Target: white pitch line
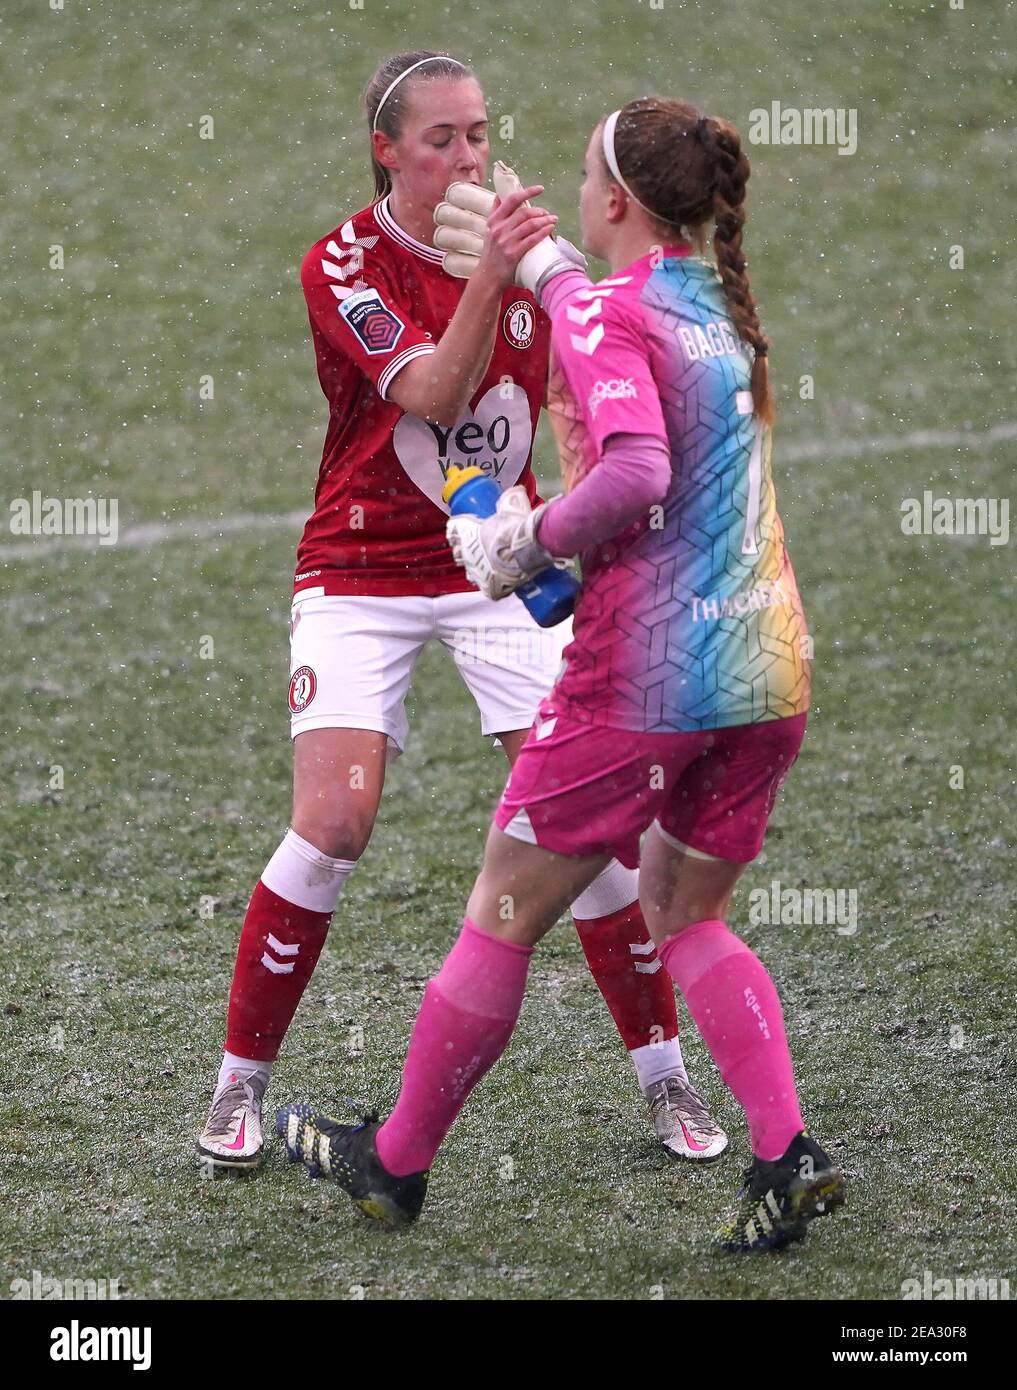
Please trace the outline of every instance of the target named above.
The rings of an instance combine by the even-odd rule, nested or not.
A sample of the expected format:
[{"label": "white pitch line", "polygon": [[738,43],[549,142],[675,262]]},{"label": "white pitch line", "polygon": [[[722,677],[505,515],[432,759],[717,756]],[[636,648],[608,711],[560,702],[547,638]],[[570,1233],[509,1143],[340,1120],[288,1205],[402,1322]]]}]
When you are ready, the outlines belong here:
[{"label": "white pitch line", "polygon": [[773,454],[778,461],[794,462],[825,458],[847,458],[874,453],[890,453],[925,447],[936,448],[947,447],[978,448],[1017,438],[1017,422],[1007,422],[982,431],[918,430],[904,436],[885,436],[872,439],[854,440],[848,438],[824,443],[810,440],[782,445],[775,441]]},{"label": "white pitch line", "polygon": [[96,536],[54,537],[0,547],[0,560],[19,560],[40,558],[73,549],[94,552],[146,547],[170,541],[202,541],[219,538],[229,533],[262,530],[295,529],[305,523],[310,511],[303,509],[282,514],[261,514],[239,513],[213,520],[190,518],[177,522],[136,524],[121,529],[115,545],[101,546]]},{"label": "white pitch line", "polygon": [[[269,531],[295,529],[303,525],[309,514],[309,508],[280,514],[239,513],[213,520],[190,518],[175,522],[138,524],[126,527],[120,532],[115,546],[101,546],[95,536],[54,537],[0,546],[0,561],[34,560],[75,550],[90,552],[147,547],[173,541],[205,541],[238,532],[265,530]],[[922,429],[903,435],[865,439],[811,440],[775,445],[774,452],[779,463],[856,457],[876,453],[893,453],[919,448],[951,448],[980,449],[1017,438],[1017,422],[1006,422],[982,431]]]}]

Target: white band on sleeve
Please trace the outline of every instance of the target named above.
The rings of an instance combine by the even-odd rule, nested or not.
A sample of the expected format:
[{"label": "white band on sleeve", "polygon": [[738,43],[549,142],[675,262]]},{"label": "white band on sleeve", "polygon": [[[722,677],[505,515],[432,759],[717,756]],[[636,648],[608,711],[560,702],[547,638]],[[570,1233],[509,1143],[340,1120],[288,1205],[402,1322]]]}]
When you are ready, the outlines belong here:
[{"label": "white band on sleeve", "polygon": [[433,353],[436,349],[434,343],[419,343],[409,346],[401,352],[386,365],[379,377],[377,389],[382,400],[388,400],[387,393],[393,379],[407,363],[417,357]]}]

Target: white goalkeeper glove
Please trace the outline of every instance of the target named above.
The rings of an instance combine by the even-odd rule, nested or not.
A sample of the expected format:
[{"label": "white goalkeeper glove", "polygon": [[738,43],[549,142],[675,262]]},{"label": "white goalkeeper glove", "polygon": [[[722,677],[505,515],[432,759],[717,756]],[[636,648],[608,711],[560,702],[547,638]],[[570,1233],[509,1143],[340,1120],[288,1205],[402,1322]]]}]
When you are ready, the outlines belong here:
[{"label": "white goalkeeper glove", "polygon": [[502,492],[495,513],[485,518],[465,514],[453,517],[447,522],[446,533],[456,563],[464,567],[469,578],[489,599],[501,599],[551,566],[564,566],[566,562],[556,560],[536,539],[537,522],[547,503],[542,503],[532,509],[524,486],[516,485]]},{"label": "white goalkeeper glove", "polygon": [[[443,267],[450,275],[467,279],[476,268],[482,252],[487,219],[494,206],[495,196],[504,197],[522,186],[515,172],[501,161],[496,161],[493,174],[495,192],[479,186],[460,182],[452,183],[446,191],[445,200],[437,205],[434,212],[436,228],[433,238],[435,246],[444,251]],[[524,255],[516,266],[515,283],[531,291],[540,304],[540,291],[553,276],[577,268],[587,270],[587,261],[578,249],[564,238],[548,236]]]},{"label": "white goalkeeper glove", "polygon": [[495,194],[485,187],[456,181],[446,189],[445,200],[437,205],[433,215],[436,229],[433,235],[433,244],[444,253],[442,264],[447,273],[458,278],[468,278],[477,267],[483,248],[487,217],[493,209]]}]

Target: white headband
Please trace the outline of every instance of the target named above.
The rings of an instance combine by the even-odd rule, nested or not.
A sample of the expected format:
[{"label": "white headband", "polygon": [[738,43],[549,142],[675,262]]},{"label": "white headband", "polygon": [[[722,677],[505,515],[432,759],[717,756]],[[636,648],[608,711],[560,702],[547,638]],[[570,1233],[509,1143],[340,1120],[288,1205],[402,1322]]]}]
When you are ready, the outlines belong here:
[{"label": "white headband", "polygon": [[604,122],[602,141],[604,155],[610,170],[614,178],[631,198],[650,215],[657,220],[661,220],[660,215],[647,207],[632,191],[622,177],[615,152],[614,137],[616,125],[621,112],[621,108],[610,114]]},{"label": "white headband", "polygon": [[465,65],[445,55],[435,55],[420,60],[405,70],[388,86],[379,103],[372,125],[372,131],[377,131],[379,117],[386,101],[399,83],[423,64],[434,61],[440,61],[451,62],[465,70]]}]

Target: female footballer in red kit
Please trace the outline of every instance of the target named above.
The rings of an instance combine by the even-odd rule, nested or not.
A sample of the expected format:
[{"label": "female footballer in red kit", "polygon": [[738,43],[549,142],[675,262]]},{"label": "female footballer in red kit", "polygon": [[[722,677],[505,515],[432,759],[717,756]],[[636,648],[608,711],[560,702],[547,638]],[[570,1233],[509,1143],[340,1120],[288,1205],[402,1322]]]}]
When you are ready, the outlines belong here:
[{"label": "female footballer in red kit", "polygon": [[[523,258],[513,279],[533,291],[552,321],[552,395],[557,395],[567,494],[532,508],[519,492],[503,494],[492,517],[454,516],[447,525],[455,554],[483,592],[500,601],[556,558],[581,553],[583,580],[564,666],[513,766],[494,820],[459,938],[423,996],[394,1112],[382,1123],[337,1124],[303,1103],[280,1109],[276,1126],[292,1158],[339,1182],[367,1214],[392,1222],[411,1221],[422,1209],[432,1160],[472,1089],[506,1049],[524,995],[529,957],[567,904],[614,858],[639,868],[640,901],[656,948],[747,1122],[753,1160],[719,1243],[730,1252],[783,1247],[844,1200],[844,1177],[803,1124],[780,1001],[766,966],[728,926],[734,885],[761,847],[774,800],[803,740],[810,695],[810,640],[777,509],[770,463],[771,395],[768,354],[741,248],[749,165],[735,127],[682,101],[646,96],[598,121],[587,147],[579,212],[585,248],[609,264],[610,274],[594,285],[547,238]],[[510,893],[513,918],[501,921],[497,906]],[[712,225],[715,263],[705,255],[706,229]]]},{"label": "female footballer in red kit", "polygon": [[[229,1168],[255,1168],[263,1154],[261,1107],[271,1068],[323,946],[341,892],[370,838],[383,788],[386,758],[401,753],[408,731],[404,702],[417,658],[427,641],[438,640],[451,654],[480,711],[482,732],[498,738],[513,762],[558,671],[572,625],[539,629],[515,595],[498,604],[479,592],[454,559],[444,532],[450,511],[440,495],[449,466],[478,463],[504,490],[521,487],[531,504],[539,503],[530,464],[533,436],[547,381],[550,324],[531,293],[512,285],[513,268],[523,254],[553,232],[555,218],[524,203],[542,187],[519,190],[490,217],[484,253],[468,280],[450,275],[432,241],[434,209],[451,183],[484,184],[488,155],[487,118],[482,91],[467,67],[445,55],[420,52],[397,55],[380,66],[365,94],[377,198],[347,219],[310,249],[301,268],[320,383],[330,409],[314,509],[299,545],[292,606],[290,705],[294,753],[293,823],[257,883],[243,924],[229,1003],[225,1052],[198,1151],[201,1162]],[[728,1142],[686,1073],[678,1040],[674,992],[642,920],[635,868],[608,859],[570,905],[586,958],[634,1064],[655,1130],[670,1155],[702,1161],[718,1157]]]}]

